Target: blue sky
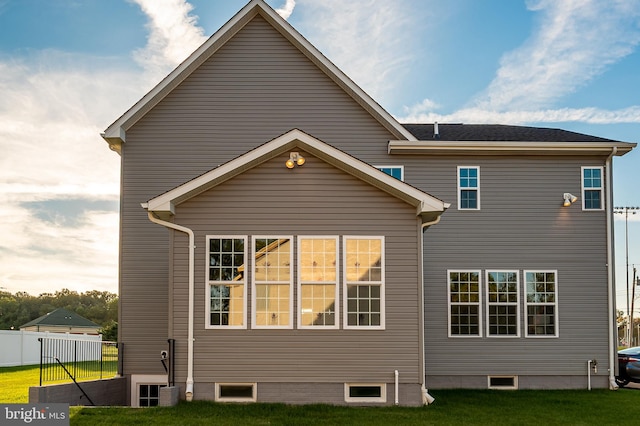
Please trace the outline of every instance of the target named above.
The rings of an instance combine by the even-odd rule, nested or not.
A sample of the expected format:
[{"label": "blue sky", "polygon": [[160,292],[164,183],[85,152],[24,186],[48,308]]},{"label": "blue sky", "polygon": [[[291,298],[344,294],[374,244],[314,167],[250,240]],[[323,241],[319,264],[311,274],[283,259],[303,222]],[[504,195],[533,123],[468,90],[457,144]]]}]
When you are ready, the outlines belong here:
[{"label": "blue sky", "polygon": [[[0,287],[10,292],[25,291],[34,294],[61,289],[117,291],[119,158],[98,135],[190,53],[246,4],[246,0],[0,0],[0,201]],[[555,127],[630,142],[640,141],[640,0],[528,0],[447,0],[268,0],[291,24],[401,122],[494,123]],[[640,206],[640,148],[614,160],[615,205]],[[616,215],[618,307],[626,306],[625,225],[622,215]],[[629,263],[640,265],[640,213],[629,216]]]}]

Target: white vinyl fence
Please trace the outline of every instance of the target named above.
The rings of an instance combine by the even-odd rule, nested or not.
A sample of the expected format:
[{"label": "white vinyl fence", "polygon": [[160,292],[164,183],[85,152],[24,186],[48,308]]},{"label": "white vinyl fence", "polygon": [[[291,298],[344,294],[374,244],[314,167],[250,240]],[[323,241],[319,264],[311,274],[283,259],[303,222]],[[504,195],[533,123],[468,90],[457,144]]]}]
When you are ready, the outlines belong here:
[{"label": "white vinyl fence", "polygon": [[[89,341],[102,342],[102,335],[83,335],[64,333],[36,332],[28,331],[0,330],[0,367],[4,367],[26,365],[36,365],[40,363],[40,343],[37,338],[59,339],[73,341]],[[68,358],[64,354],[60,354],[60,358]]]}]

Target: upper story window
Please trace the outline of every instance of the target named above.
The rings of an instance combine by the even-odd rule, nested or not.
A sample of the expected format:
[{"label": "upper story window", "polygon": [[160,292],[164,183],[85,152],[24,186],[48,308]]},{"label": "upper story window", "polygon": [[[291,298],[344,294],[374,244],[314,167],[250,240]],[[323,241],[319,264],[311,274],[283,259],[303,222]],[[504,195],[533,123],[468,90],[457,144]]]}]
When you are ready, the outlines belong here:
[{"label": "upper story window", "polygon": [[583,210],[601,210],[604,208],[603,203],[603,167],[581,167],[582,175],[582,190]]},{"label": "upper story window", "polygon": [[207,306],[208,328],[216,327],[245,328],[245,313],[244,309],[246,296],[246,281],[245,277],[246,253],[246,237],[217,237],[207,236],[208,259],[207,274],[209,290],[209,302]]},{"label": "upper story window", "polygon": [[457,170],[458,176],[458,209],[463,210],[480,210],[480,184],[479,167],[475,166],[458,166]]},{"label": "upper story window", "polygon": [[526,297],[525,301],[526,311],[525,316],[526,324],[525,328],[527,337],[557,337],[558,333],[557,317],[557,275],[556,271],[524,271]]},{"label": "upper story window", "polygon": [[345,285],[344,298],[344,325],[346,329],[361,327],[383,329],[384,325],[384,237],[377,237],[344,236],[344,281]]},{"label": "upper story window", "polygon": [[377,168],[381,171],[401,181],[404,181],[404,166],[374,166]]},{"label": "upper story window", "polygon": [[487,336],[500,337],[515,337],[519,336],[519,283],[517,271],[486,271],[487,318]]},{"label": "upper story window", "polygon": [[338,258],[338,237],[302,237],[298,238],[298,307],[298,327],[303,328],[315,328],[320,327],[335,328],[338,324],[336,320],[338,313],[337,308]]},{"label": "upper story window", "polygon": [[253,325],[257,328],[271,328],[278,327],[290,328],[292,324],[292,264],[292,237],[253,237],[253,311]]},{"label": "upper story window", "polygon": [[481,336],[481,324],[480,309],[481,301],[480,278],[480,271],[448,271],[449,326],[449,336],[468,336],[477,337]]}]

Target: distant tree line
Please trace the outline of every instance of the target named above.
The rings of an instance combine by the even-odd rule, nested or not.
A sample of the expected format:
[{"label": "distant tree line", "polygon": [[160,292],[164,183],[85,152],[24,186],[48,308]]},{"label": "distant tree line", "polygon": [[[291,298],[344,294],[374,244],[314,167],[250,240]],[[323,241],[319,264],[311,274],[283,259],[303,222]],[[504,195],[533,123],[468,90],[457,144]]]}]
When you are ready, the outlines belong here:
[{"label": "distant tree line", "polygon": [[76,313],[92,321],[101,326],[104,340],[116,340],[117,336],[118,302],[118,296],[113,293],[95,290],[79,293],[67,289],[63,289],[54,293],[43,293],[38,296],[33,296],[25,292],[18,292],[14,294],[8,292],[0,291],[0,329],[6,330],[11,329],[18,330],[20,326],[41,316],[53,311],[58,308],[63,308]]}]

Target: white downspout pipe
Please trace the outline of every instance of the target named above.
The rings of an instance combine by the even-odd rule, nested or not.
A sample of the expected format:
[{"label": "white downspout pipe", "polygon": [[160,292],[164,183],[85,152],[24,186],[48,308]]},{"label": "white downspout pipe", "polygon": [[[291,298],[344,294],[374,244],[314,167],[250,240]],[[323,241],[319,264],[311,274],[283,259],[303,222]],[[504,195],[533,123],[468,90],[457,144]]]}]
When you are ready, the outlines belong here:
[{"label": "white downspout pipe", "polygon": [[424,282],[424,272],[423,268],[424,262],[424,230],[428,227],[439,223],[441,218],[440,214],[436,219],[430,222],[423,223],[421,227],[420,240],[420,252],[419,267],[421,280],[419,316],[420,328],[419,342],[421,346],[421,357],[420,368],[421,384],[422,400],[424,405],[428,405],[434,402],[435,398],[429,394],[425,384],[426,378],[426,369],[425,365],[426,359],[425,334],[425,328],[424,311],[425,307]]},{"label": "white downspout pipe", "polygon": [[[170,222],[164,221],[155,216],[152,211],[148,211],[149,220],[154,223],[188,234],[189,240],[189,263],[188,286],[188,354],[187,375],[185,397],[187,401],[192,401],[193,397],[193,370],[194,352],[193,348],[194,336],[194,279],[195,239],[193,231],[190,229]],[[143,208],[147,208],[146,204],[142,204]]]},{"label": "white downspout pipe", "polygon": [[399,372],[398,370],[394,370],[394,376],[395,378],[394,383],[395,387],[394,388],[395,392],[395,396],[394,403],[396,406],[399,405]]},{"label": "white downspout pipe", "polygon": [[607,187],[606,196],[607,256],[608,278],[608,302],[609,324],[609,390],[617,390],[618,386],[615,380],[615,364],[617,361],[617,333],[615,305],[614,265],[613,252],[612,223],[613,212],[612,197],[613,186],[611,165],[613,156],[617,153],[617,147],[613,147],[611,153],[607,158],[605,164]]}]

